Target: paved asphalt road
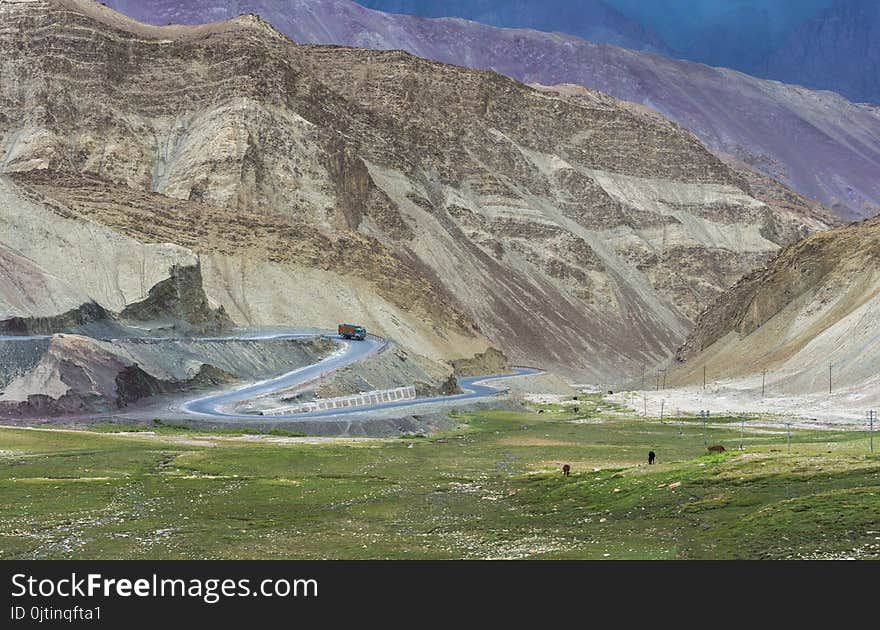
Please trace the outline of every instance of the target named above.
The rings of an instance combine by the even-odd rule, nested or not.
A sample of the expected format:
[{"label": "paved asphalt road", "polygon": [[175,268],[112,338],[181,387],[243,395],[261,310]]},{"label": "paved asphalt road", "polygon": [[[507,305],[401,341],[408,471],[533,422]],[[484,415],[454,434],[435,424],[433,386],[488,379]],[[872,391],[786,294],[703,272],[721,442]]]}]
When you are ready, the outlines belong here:
[{"label": "paved asphalt road", "polygon": [[505,391],[503,388],[492,387],[489,383],[496,380],[518,376],[541,374],[540,370],[529,368],[513,368],[512,373],[489,376],[462,378],[457,380],[459,387],[463,390],[462,394],[435,397],[386,403],[365,407],[350,408],[345,410],[323,411],[285,416],[273,416],[266,419],[304,419],[341,416],[356,413],[406,407],[436,403],[444,403],[460,401],[471,401],[489,397]]},{"label": "paved asphalt road", "polygon": [[[341,348],[318,363],[306,366],[274,378],[232,390],[203,396],[180,405],[179,410],[192,415],[229,419],[247,419],[252,420],[261,416],[242,414],[231,414],[223,412],[221,408],[235,403],[249,400],[259,396],[290,388],[318,377],[325,373],[333,371],[376,353],[385,345],[386,341],[373,337],[369,337],[363,341],[355,341],[339,340]],[[260,338],[273,339],[305,338],[315,335],[305,334],[279,335]]]},{"label": "paved asphalt road", "polygon": [[[185,402],[173,409],[194,416],[227,420],[282,420],[322,418],[430,404],[477,400],[498,394],[504,390],[490,385],[492,381],[513,376],[540,374],[539,370],[528,368],[516,368],[509,374],[458,379],[458,384],[463,393],[454,395],[384,403],[371,406],[329,411],[322,411],[284,416],[265,417],[252,414],[235,414],[224,412],[223,408],[267,394],[296,386],[346,366],[378,352],[385,346],[386,341],[375,337],[369,337],[363,341],[351,341],[339,339],[340,346],[338,350],[318,363],[306,366],[274,378],[231,390],[209,394]],[[188,338],[194,341],[261,340],[276,340],[297,339],[313,337],[321,333],[305,332],[301,333],[246,334],[237,336],[194,338]],[[0,336],[0,341],[21,341],[46,339],[50,336]],[[162,342],[170,339],[161,337],[138,337],[138,341]],[[334,332],[326,332],[327,336],[335,336]]]},{"label": "paved asphalt road", "polygon": [[[222,408],[263,395],[293,387],[360,360],[379,351],[385,344],[384,340],[371,337],[363,341],[340,341],[342,345],[338,351],[318,363],[298,369],[275,378],[229,391],[211,394],[187,402],[178,407],[179,411],[196,416],[226,420],[245,420],[282,421],[337,417],[357,413],[373,412],[428,404],[475,400],[495,395],[504,390],[488,385],[491,381],[512,376],[539,374],[539,370],[528,368],[516,368],[509,374],[458,379],[458,385],[463,390],[461,394],[392,402],[338,410],[294,414],[283,416],[261,416],[254,414],[228,413]],[[283,335],[276,338],[295,338]],[[309,337],[307,333],[298,337]]]}]

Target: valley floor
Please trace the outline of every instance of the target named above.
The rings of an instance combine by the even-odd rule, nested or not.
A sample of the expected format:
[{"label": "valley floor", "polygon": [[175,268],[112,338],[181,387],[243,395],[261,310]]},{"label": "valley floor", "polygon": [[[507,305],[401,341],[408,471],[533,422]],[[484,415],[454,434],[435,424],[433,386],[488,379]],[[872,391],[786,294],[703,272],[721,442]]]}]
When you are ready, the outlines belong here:
[{"label": "valley floor", "polygon": [[[662,423],[626,412],[620,404],[595,396],[563,404],[540,404],[522,411],[482,411],[456,415],[457,428],[447,434],[379,439],[310,438],[281,433],[258,435],[240,431],[205,432],[158,425],[150,428],[100,426],[85,430],[0,429],[0,559],[32,558],[880,558],[880,456],[870,455],[867,432],[793,430],[789,449],[786,432],[747,424],[741,453],[739,423],[720,421],[704,430],[699,424]],[[724,444],[728,452],[706,456],[706,444]],[[645,464],[649,449],[658,453],[655,466]],[[572,465],[571,477],[560,474],[563,462]]]},{"label": "valley floor", "polygon": [[[817,384],[814,394],[773,392],[773,386],[768,386],[763,397],[761,391],[761,374],[749,378],[709,383],[705,390],[699,385],[686,387],[617,393],[609,397],[637,414],[660,418],[661,409],[667,415],[697,414],[702,410],[709,410],[712,415],[725,414],[729,415],[746,414],[752,418],[761,417],[766,424],[781,427],[787,423],[801,428],[868,429],[867,411],[880,409],[879,389],[880,377],[849,387],[839,387],[829,394],[827,382]],[[880,423],[875,419],[875,430],[880,431]]]}]

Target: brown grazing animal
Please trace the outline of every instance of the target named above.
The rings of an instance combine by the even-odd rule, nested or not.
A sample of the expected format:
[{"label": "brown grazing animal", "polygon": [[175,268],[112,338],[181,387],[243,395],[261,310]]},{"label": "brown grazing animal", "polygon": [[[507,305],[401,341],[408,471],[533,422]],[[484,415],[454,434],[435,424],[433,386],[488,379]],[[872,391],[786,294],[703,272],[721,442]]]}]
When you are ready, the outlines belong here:
[{"label": "brown grazing animal", "polygon": [[564,464],[566,465],[563,465],[562,469],[564,476],[569,476],[570,472],[570,465],[568,464]]},{"label": "brown grazing animal", "polygon": [[722,453],[726,451],[725,447],[721,445],[712,445],[714,446],[709,446],[707,450],[711,453]]}]

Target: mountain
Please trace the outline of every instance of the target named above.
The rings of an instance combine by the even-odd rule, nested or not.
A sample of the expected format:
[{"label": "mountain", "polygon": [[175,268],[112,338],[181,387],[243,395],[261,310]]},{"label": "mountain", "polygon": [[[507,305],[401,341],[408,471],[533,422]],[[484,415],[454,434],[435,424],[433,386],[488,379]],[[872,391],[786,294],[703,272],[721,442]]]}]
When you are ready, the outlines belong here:
[{"label": "mountain", "polygon": [[776,31],[766,3],[756,6],[735,6],[728,9],[715,21],[704,25],[683,51],[685,58],[712,66],[721,66],[752,73],[776,48],[781,42],[780,35]]},{"label": "mountain", "polygon": [[602,0],[503,0],[358,0],[358,4],[388,13],[414,15],[431,18],[457,17],[499,27],[526,28],[542,31],[567,33],[593,42],[611,44],[636,50],[643,50],[665,54],[672,54],[672,50],[657,35],[640,23],[627,17]]},{"label": "mountain", "polygon": [[831,4],[833,0],[692,0],[606,0],[606,3],[643,25],[650,25],[674,50],[676,56],[714,66],[722,66],[752,73],[776,50],[783,44],[787,36],[800,24]]},{"label": "mountain", "polygon": [[782,247],[834,221],[785,187],[718,159],[691,134],[650,111],[580,87],[536,90],[503,76],[421,59],[407,53],[295,44],[254,15],[202,26],[148,26],[86,0],[38,0],[0,4],[0,243],[76,292],[52,308],[59,312],[84,296],[110,311],[125,312],[148,297],[161,304],[168,292],[151,289],[173,275],[172,268],[196,260],[205,295],[171,304],[213,304],[237,324],[331,327],[341,320],[356,321],[431,359],[459,359],[497,346],[514,362],[528,362],[598,381],[641,370],[641,364],[665,358],[681,343],[702,306]]},{"label": "mountain", "polygon": [[[611,44],[635,50],[644,50],[715,66],[722,66],[753,74],[764,66],[771,55],[781,47],[795,28],[830,5],[834,0],[670,0],[514,0],[359,0],[358,4],[381,11],[429,18],[458,17],[493,26],[531,29],[569,34],[592,42]],[[783,78],[768,74],[768,78]],[[857,65],[851,60],[851,68]]]},{"label": "mountain", "polygon": [[812,88],[834,90],[853,100],[880,103],[880,4],[875,0],[836,0],[834,4],[797,28],[760,70],[761,74]]},{"label": "mountain", "polygon": [[48,418],[74,414],[112,413],[146,397],[232,383],[242,380],[264,380],[295,367],[305,367],[336,351],[336,346],[327,338],[291,339],[266,345],[258,340],[200,339],[178,339],[164,343],[152,343],[139,339],[100,340],[82,335],[58,334],[50,337],[26,342],[5,340],[0,345],[0,417],[5,421],[18,418]]},{"label": "mountain", "polygon": [[574,83],[653,108],[696,134],[708,147],[739,160],[832,209],[847,220],[873,216],[880,208],[880,108],[852,104],[838,95],[758,79],[736,72],[588,42],[572,37],[526,30],[501,29],[456,19],[424,19],[371,11],[346,0],[291,0],[269,3],[247,0],[212,2],[205,0],[158,0],[148,3],[108,0],[107,5],[130,11],[134,17],[155,24],[173,23],[200,24],[245,10],[255,11],[295,41],[383,49],[401,49],[429,59],[499,72],[524,82],[549,85]]},{"label": "mountain", "polygon": [[880,402],[877,386],[880,359],[880,220],[876,219],[815,235],[787,248],[764,268],[747,276],[718,298],[698,319],[696,328],[678,353],[680,363],[671,383],[695,383],[701,381],[704,365],[713,379],[729,379],[742,382],[740,389],[761,390],[761,372],[766,370],[774,395],[828,394],[829,366],[835,391],[841,391],[848,399],[842,402],[859,409],[856,417]]}]

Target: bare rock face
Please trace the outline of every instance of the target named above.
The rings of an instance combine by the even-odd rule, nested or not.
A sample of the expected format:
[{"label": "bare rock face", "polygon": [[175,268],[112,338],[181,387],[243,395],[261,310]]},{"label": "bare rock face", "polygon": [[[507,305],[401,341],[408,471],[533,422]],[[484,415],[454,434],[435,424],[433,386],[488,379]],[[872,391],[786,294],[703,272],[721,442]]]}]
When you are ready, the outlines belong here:
[{"label": "bare rock face", "polygon": [[107,312],[87,296],[65,282],[48,273],[32,261],[0,244],[0,335],[20,335],[46,333],[86,324],[107,317]]},{"label": "bare rock face", "polygon": [[165,320],[183,322],[202,332],[216,333],[231,326],[231,321],[222,307],[212,308],[203,290],[201,268],[197,265],[190,267],[172,266],[170,277],[151,288],[146,299],[128,306],[119,314],[122,319],[144,322],[161,322]]},{"label": "bare rock face", "polygon": [[766,62],[759,70],[761,74],[817,89],[834,90],[857,102],[880,103],[880,10],[880,6],[874,0],[836,0],[831,6],[800,25],[792,32],[786,41]]},{"label": "bare rock face", "polygon": [[701,379],[704,365],[713,378],[744,378],[758,374],[757,385],[760,389],[760,373],[767,369],[773,380],[774,392],[800,394],[827,391],[830,363],[837,387],[849,386],[858,389],[866,404],[876,404],[876,378],[880,354],[880,221],[874,220],[814,235],[785,249],[765,267],[748,275],[721,296],[698,318],[696,327],[677,354],[679,364],[671,381],[679,383],[692,383]]},{"label": "bare rock face", "polygon": [[336,348],[330,339],[285,340],[281,341],[188,339],[140,339],[100,341],[84,336],[66,334],[31,340],[0,340],[0,418],[52,417],[112,412],[150,396],[224,384],[239,380],[254,380],[268,378],[298,366],[311,364],[326,356]]},{"label": "bare rock face", "polygon": [[0,220],[9,230],[4,240],[16,250],[0,244],[0,334],[27,335],[77,331],[96,323],[109,327],[126,320],[155,330],[162,328],[182,333],[215,333],[229,327],[232,323],[221,307],[211,304],[204,292],[200,262],[192,252],[168,243],[146,246],[96,225],[72,219],[70,212],[38,194],[34,188],[16,185],[10,180],[0,179]]},{"label": "bare rock face", "polygon": [[109,320],[112,315],[93,301],[88,301],[73,309],[54,316],[13,317],[6,317],[0,321],[0,335],[43,335],[55,333],[61,331],[75,330],[92,323]]},{"label": "bare rock face", "polygon": [[509,364],[506,358],[502,352],[494,348],[489,348],[486,352],[478,354],[470,358],[457,360],[452,363],[455,375],[459,377],[464,377],[501,374],[509,371]]},{"label": "bare rock face", "polygon": [[34,188],[17,184],[7,177],[0,176],[0,241],[9,254],[9,272],[0,279],[0,296],[4,303],[0,307],[0,320],[9,315],[27,318],[57,316],[91,300],[107,311],[119,312],[129,304],[146,298],[151,287],[168,278],[172,267],[198,265],[198,256],[183,247],[165,242],[145,244],[91,221],[83,220],[58,202],[40,195]]},{"label": "bare rock face", "polygon": [[41,415],[55,416],[117,409],[134,400],[172,389],[136,365],[102,348],[89,338],[73,336],[53,337],[38,364],[7,384],[0,398],[0,416],[9,417]]},{"label": "bare rock face", "polygon": [[447,366],[431,362],[416,354],[405,350],[392,343],[370,361],[360,362],[342,369],[332,375],[314,391],[322,398],[355,394],[366,391],[389,389],[405,384],[415,385],[417,396],[439,396],[460,393],[454,374]]},{"label": "bare rock face", "polygon": [[0,5],[0,72],[5,79],[0,90],[0,166],[14,180],[15,200],[30,195],[38,206],[28,210],[101,230],[149,248],[172,242],[201,259],[206,293],[237,323],[331,325],[350,317],[432,359],[471,356],[494,344],[515,363],[539,364],[587,379],[620,378],[675,352],[701,307],[798,235],[827,227],[834,220],[794,196],[784,206],[753,192],[749,178],[711,154],[694,136],[666,120],[600,94],[533,89],[496,74],[443,65],[399,52],[296,45],[253,16],[194,28],[145,26],[85,0],[39,0]]},{"label": "bare rock face", "polygon": [[[549,85],[577,84],[652,108],[693,132],[711,149],[733,157],[831,209],[847,220],[866,218],[880,212],[880,108],[858,103],[878,93],[877,3],[872,0],[841,0],[826,12],[802,26],[776,54],[767,76],[788,78],[793,85],[763,80],[736,71],[593,42],[617,42],[599,34],[584,38],[526,29],[505,29],[459,19],[422,19],[411,15],[373,11],[349,0],[153,0],[146,2],[107,0],[108,6],[152,24],[200,24],[254,12],[296,42],[406,51],[436,61],[496,71],[524,82]],[[586,8],[578,3],[577,16],[568,21],[572,29],[582,17],[598,18],[596,7]],[[487,21],[475,2],[468,2],[468,14]],[[838,91],[856,102],[833,93],[808,90],[799,85]],[[573,9],[565,1],[553,20]],[[618,44],[628,49],[642,49],[631,40]],[[851,63],[852,58],[865,60],[862,66]],[[706,45],[718,48],[717,40]]]}]

